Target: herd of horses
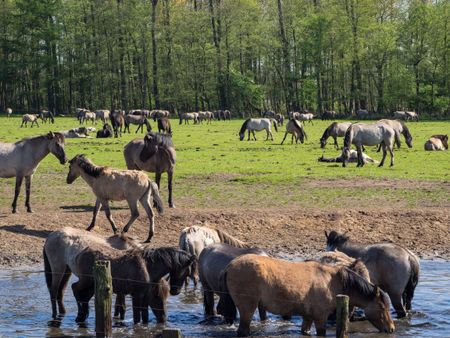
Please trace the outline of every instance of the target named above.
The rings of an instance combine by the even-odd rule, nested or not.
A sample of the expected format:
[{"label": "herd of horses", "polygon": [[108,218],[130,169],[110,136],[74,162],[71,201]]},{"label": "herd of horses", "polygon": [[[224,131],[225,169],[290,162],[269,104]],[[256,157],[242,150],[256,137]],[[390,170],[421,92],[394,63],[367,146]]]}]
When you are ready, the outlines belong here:
[{"label": "herd of horses", "polygon": [[[363,309],[367,320],[381,332],[392,333],[395,328],[389,309],[391,303],[399,319],[405,317],[412,307],[412,301],[419,277],[420,267],[418,258],[409,250],[393,243],[379,243],[368,245],[353,242],[347,235],[335,231],[327,232],[324,245],[327,250],[318,261],[292,262],[273,257],[263,248],[254,247],[218,229],[194,226],[183,229],[180,233],[178,247],[153,248],[148,244],[154,235],[155,225],[155,211],[162,213],[164,209],[159,190],[161,174],[168,172],[168,207],[174,207],[172,186],[176,155],[170,132],[157,133],[149,130],[145,137],[130,141],[124,148],[124,159],[128,170],[120,170],[97,165],[80,153],[68,161],[65,151],[65,138],[72,134],[87,135],[92,127],[83,126],[66,131],[26,138],[14,143],[0,143],[0,177],[17,177],[12,212],[17,212],[17,200],[24,177],[26,182],[26,207],[28,212],[32,212],[30,201],[31,178],[43,158],[51,152],[61,164],[70,163],[66,181],[70,184],[80,177],[88,184],[96,198],[92,219],[86,230],[67,228],[51,233],[45,243],[43,252],[46,281],[51,299],[53,325],[60,323],[66,312],[63,300],[64,292],[71,274],[78,276],[78,281],[72,284],[72,290],[78,306],[77,322],[84,322],[89,315],[89,302],[94,294],[93,267],[96,260],[110,260],[113,280],[113,291],[116,295],[115,315],[123,319],[125,315],[125,295],[132,295],[133,323],[149,322],[148,306],[152,310],[158,322],[165,322],[167,315],[166,305],[169,294],[178,295],[189,278],[202,285],[205,317],[207,321],[220,314],[228,324],[234,323],[239,312],[238,336],[251,335],[250,324],[254,313],[258,308],[260,320],[266,320],[268,311],[288,321],[293,316],[303,316],[301,332],[309,335],[313,323],[318,335],[326,335],[326,322],[335,311],[335,295],[344,293],[350,296],[350,306]],[[334,146],[338,149],[337,138],[344,137],[344,147],[339,161],[344,165],[353,158],[362,167],[368,160],[363,153],[363,147],[378,145],[383,151],[382,165],[389,150],[393,166],[393,147],[401,145],[400,134],[404,137],[408,146],[412,148],[412,137],[404,121],[384,119],[371,124],[341,122],[333,122],[325,131],[320,141],[321,147],[325,147],[330,136],[334,139]],[[151,118],[161,121],[169,120],[164,111],[146,112],[105,111],[93,113],[106,125],[110,121],[113,129],[109,133],[121,133],[120,122],[128,117],[141,121]],[[271,127],[277,129],[278,119],[274,116],[263,118],[248,118],[243,124],[239,133],[240,140],[244,140],[246,130],[256,140],[255,131],[266,130],[266,139],[273,138]],[[147,238],[143,244],[128,236],[127,232],[139,215],[138,202],[142,205],[148,218],[149,229]],[[307,139],[304,123],[313,119],[290,114],[282,144],[288,134],[302,143]],[[130,211],[130,218],[119,234],[109,206],[110,201],[127,201]],[[111,226],[114,235],[106,238],[92,233],[101,205]],[[432,139],[439,140],[444,148],[448,150],[448,136],[435,134]],[[149,179],[144,171],[155,172],[155,182]],[[214,308],[214,294],[219,297],[218,305]],[[89,112],[85,111],[81,124],[85,123]],[[430,148],[437,144],[430,139]],[[356,146],[356,152],[350,149],[352,144]]]}]

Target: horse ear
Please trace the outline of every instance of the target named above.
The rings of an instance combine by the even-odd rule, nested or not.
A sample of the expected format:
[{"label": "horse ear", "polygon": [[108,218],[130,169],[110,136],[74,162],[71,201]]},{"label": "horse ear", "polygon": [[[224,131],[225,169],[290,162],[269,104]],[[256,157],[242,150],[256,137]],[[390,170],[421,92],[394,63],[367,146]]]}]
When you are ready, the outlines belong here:
[{"label": "horse ear", "polygon": [[48,140],[49,139],[53,139],[55,137],[54,133],[50,131],[47,135]]},{"label": "horse ear", "polygon": [[[324,232],[327,239],[329,238],[329,235],[326,230]],[[322,157],[323,157],[323,156],[322,155]]]}]

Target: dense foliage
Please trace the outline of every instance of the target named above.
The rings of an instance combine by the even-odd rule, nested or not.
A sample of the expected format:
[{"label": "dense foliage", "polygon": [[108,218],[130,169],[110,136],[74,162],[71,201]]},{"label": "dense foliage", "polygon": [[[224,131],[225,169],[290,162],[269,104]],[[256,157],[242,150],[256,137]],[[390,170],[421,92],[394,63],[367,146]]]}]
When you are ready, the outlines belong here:
[{"label": "dense foliage", "polygon": [[16,111],[35,111],[44,107],[59,113],[73,112],[76,107],[99,108],[163,108],[175,111],[229,109],[235,112],[253,113],[264,108],[283,111],[306,108],[319,112],[328,109],[347,114],[360,108],[382,114],[398,109],[413,110],[433,116],[450,117],[450,75],[449,68],[450,2],[446,0],[75,0],[1,0],[0,8],[0,111],[10,106]]}]

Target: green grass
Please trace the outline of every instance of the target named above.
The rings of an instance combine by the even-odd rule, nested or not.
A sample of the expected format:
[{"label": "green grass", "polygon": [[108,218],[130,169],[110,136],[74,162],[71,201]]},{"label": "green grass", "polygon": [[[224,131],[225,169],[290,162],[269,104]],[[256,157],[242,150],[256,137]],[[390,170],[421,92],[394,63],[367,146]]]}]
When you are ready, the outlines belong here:
[{"label": "green grass", "polygon": [[[412,122],[407,123],[413,136],[413,148],[409,150],[403,140],[402,148],[395,152],[395,167],[379,167],[369,164],[362,168],[356,168],[356,163],[344,168],[339,164],[317,162],[322,153],[325,157],[334,157],[340,154],[330,143],[325,149],[320,149],[319,140],[330,121],[315,121],[313,126],[309,124],[305,126],[308,138],[305,144],[291,145],[289,135],[284,145],[280,145],[285,128],[281,127],[274,135],[275,141],[265,141],[265,132],[257,133],[258,141],[239,141],[238,134],[242,121],[217,121],[210,125],[178,125],[178,120],[172,120],[173,138],[177,152],[175,196],[186,200],[193,197],[197,202],[197,206],[258,206],[269,203],[288,207],[291,203],[322,207],[344,200],[345,204],[360,203],[369,206],[381,199],[385,205],[399,203],[406,207],[414,207],[420,203],[431,202],[435,199],[449,203],[450,156],[448,152],[425,152],[422,145],[432,134],[449,133],[450,122]],[[122,150],[125,144],[135,137],[142,137],[143,133],[135,135],[132,127],[133,134],[127,134],[118,139],[67,139],[66,152],[69,159],[80,153],[84,153],[98,165],[125,168]],[[50,199],[63,193],[67,187],[60,177],[67,172],[67,166],[62,166],[51,154],[42,163],[34,178],[40,185],[34,185],[34,191],[45,198]],[[57,118],[54,125],[43,125],[39,128],[20,128],[20,117],[7,118],[1,117],[0,122],[0,142],[13,142],[27,136],[42,134],[50,130],[55,131],[77,127],[78,123],[73,117]],[[354,178],[393,182],[383,186],[352,186]],[[78,182],[82,200],[92,200],[92,196],[82,183]],[[0,180],[0,191],[13,189],[13,180]],[[381,153],[377,153],[375,148],[369,148],[366,153],[377,160],[381,160]],[[9,193],[0,197],[0,203],[10,203]],[[402,188],[405,179],[417,183],[413,188],[409,185]],[[57,193],[47,196],[50,185]],[[322,182],[327,180],[327,184],[314,185],[310,182]],[[421,182],[429,182],[427,186],[421,186]]]}]

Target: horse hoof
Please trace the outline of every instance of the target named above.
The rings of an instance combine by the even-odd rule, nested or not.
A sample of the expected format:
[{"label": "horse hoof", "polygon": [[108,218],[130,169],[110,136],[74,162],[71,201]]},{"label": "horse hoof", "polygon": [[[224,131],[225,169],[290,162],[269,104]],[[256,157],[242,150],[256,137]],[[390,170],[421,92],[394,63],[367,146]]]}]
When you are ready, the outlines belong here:
[{"label": "horse hoof", "polygon": [[31,208],[26,210],[28,211],[26,212],[30,213],[34,213],[32,209]]},{"label": "horse hoof", "polygon": [[17,212],[16,208],[15,210],[14,208],[12,211],[13,214],[16,214]]},{"label": "horse hoof", "polygon": [[151,242],[151,238],[147,238],[143,243],[150,243]]},{"label": "horse hoof", "polygon": [[176,208],[174,204],[169,204],[169,208],[171,208],[175,209]]},{"label": "horse hoof", "polygon": [[86,227],[86,231],[90,231],[89,232],[94,228],[90,226],[87,228]]}]

